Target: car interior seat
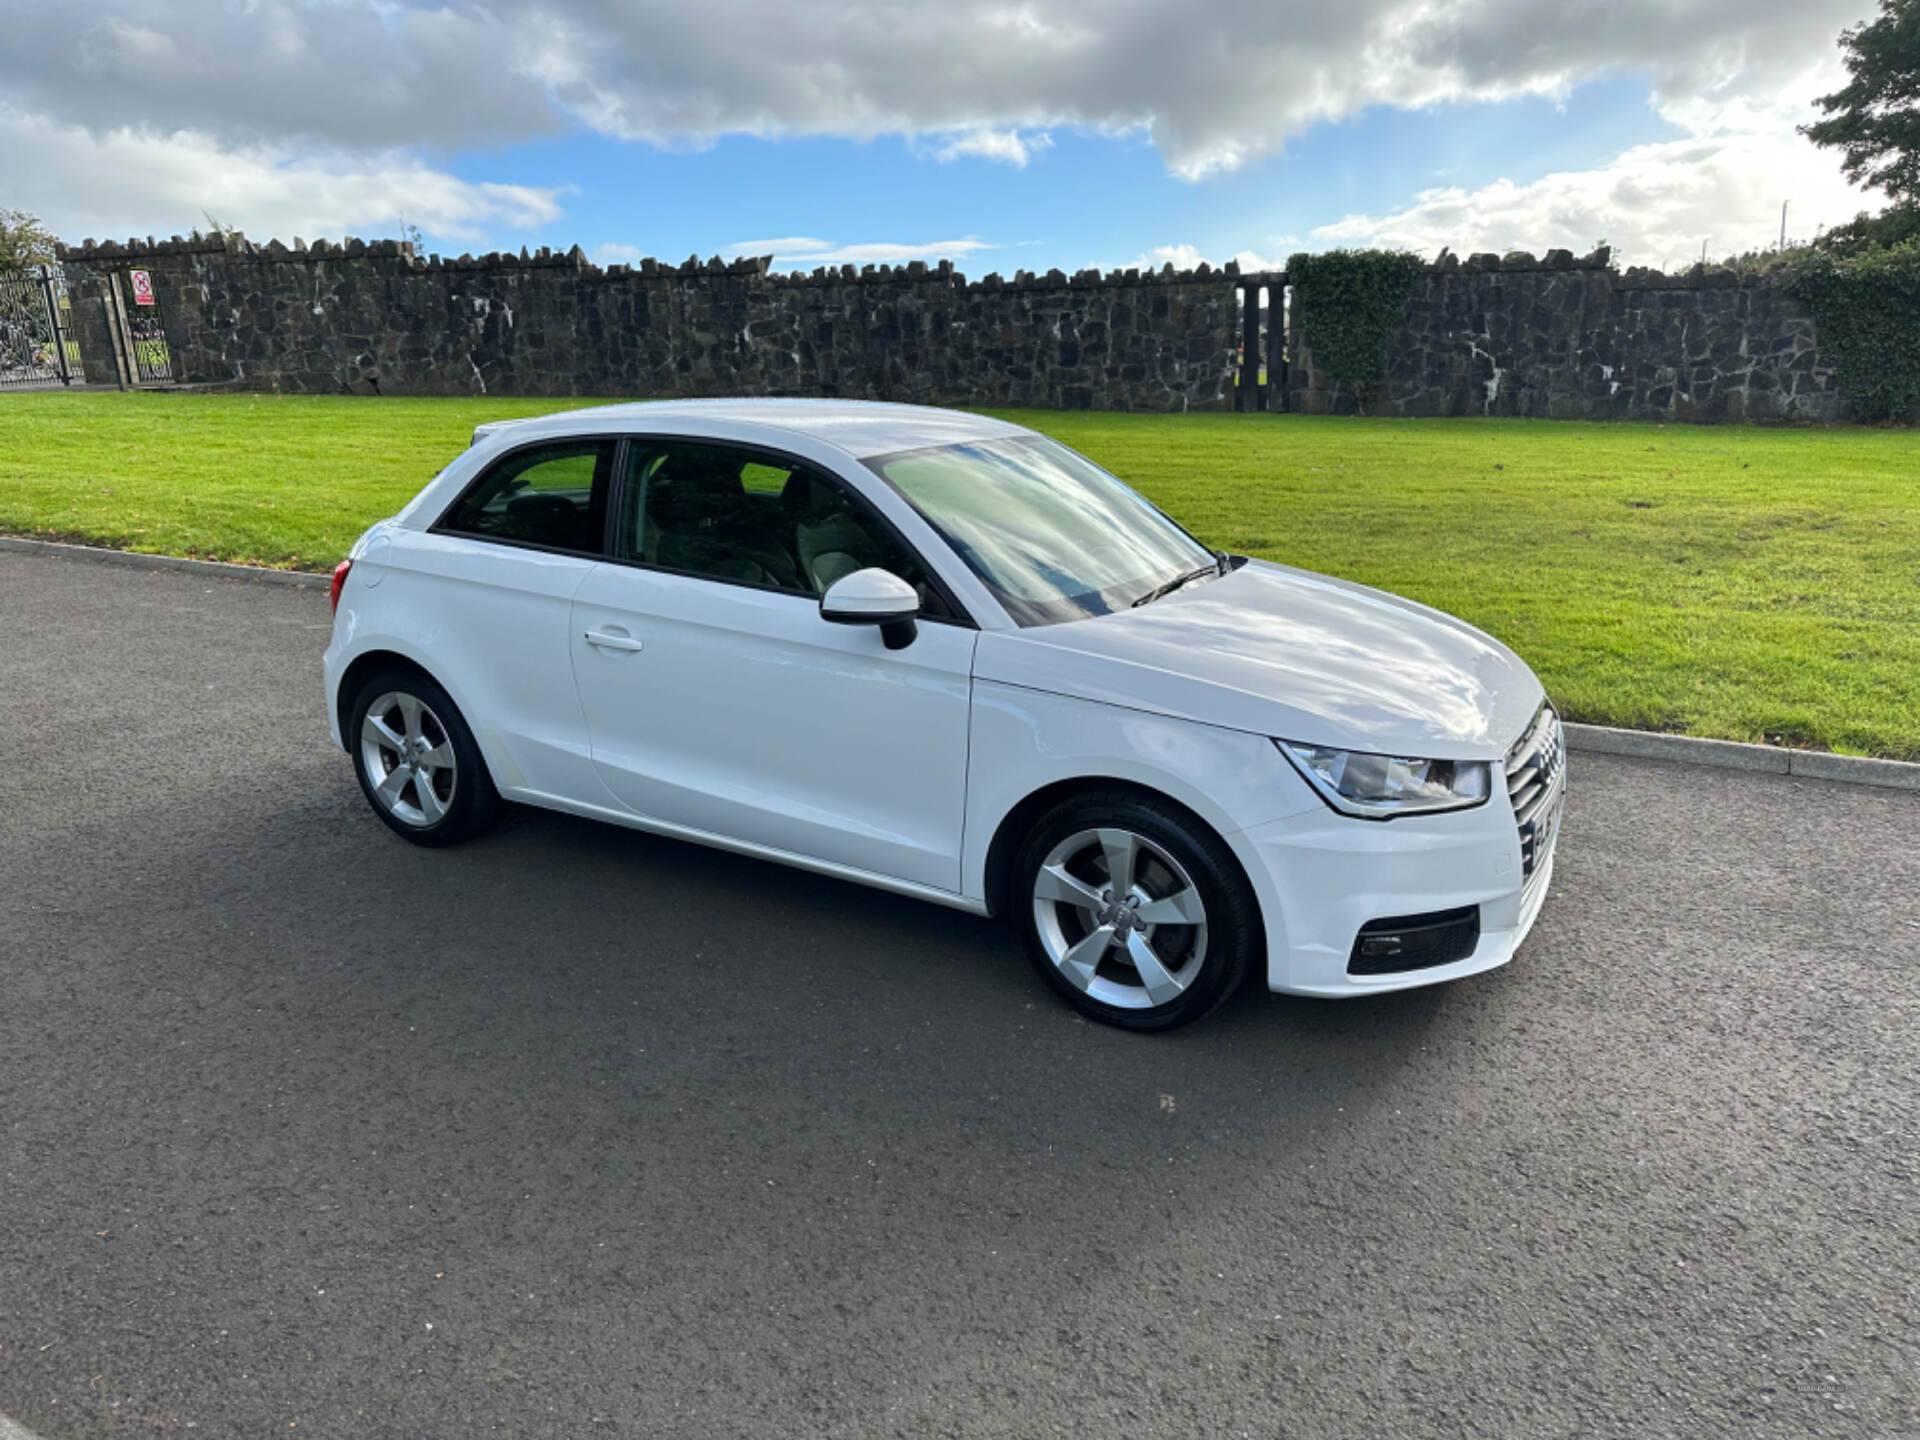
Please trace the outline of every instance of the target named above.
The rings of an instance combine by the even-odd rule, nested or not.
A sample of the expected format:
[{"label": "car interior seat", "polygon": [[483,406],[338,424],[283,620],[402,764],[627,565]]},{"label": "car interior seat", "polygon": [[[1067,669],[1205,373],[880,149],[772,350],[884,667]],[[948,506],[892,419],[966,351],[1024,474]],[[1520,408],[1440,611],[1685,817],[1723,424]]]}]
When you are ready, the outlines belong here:
[{"label": "car interior seat", "polygon": [[833,583],[851,573],[874,564],[886,553],[840,495],[797,470],[782,491],[782,503],[794,525],[794,547],[806,582],[815,594],[823,594]]},{"label": "car interior seat", "polygon": [[761,584],[801,589],[799,569],[776,536],[747,509],[747,496],[740,479],[739,463],[697,454],[670,455],[647,480],[645,511],[647,538],[644,548],[653,562],[672,569]]},{"label": "car interior seat", "polygon": [[563,548],[585,548],[586,508],[564,495],[536,492],[527,492],[512,497],[505,506],[505,531],[511,538],[530,543]]}]

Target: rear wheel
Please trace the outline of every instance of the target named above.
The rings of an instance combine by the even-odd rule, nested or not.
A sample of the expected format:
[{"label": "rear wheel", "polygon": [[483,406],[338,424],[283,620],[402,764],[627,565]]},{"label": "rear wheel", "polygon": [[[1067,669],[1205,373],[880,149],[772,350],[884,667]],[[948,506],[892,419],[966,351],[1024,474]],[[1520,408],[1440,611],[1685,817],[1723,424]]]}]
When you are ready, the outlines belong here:
[{"label": "rear wheel", "polygon": [[374,675],[361,689],[350,716],[348,736],[362,790],[378,816],[399,835],[415,843],[434,847],[454,843],[481,831],[493,820],[500,804],[469,727],[442,688],[419,672],[394,668]]},{"label": "rear wheel", "polygon": [[1126,791],[1093,792],[1069,799],[1042,816],[1017,857],[1012,897],[1031,960],[1057,992],[1089,1016],[1127,1029],[1160,1030],[1190,1022],[1214,1010],[1245,978],[1260,944],[1257,906],[1230,851],[1212,832],[1177,807]]}]

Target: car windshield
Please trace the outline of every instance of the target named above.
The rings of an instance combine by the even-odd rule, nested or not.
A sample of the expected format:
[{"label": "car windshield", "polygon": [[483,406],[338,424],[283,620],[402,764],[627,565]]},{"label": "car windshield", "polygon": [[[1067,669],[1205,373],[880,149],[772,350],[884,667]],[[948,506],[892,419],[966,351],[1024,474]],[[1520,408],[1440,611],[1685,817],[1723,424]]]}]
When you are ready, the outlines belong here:
[{"label": "car windshield", "polygon": [[1213,569],[1215,556],[1124,483],[1063,446],[1042,437],[1021,437],[896,452],[866,462],[928,520],[1021,626],[1045,625],[1123,610],[1182,578]]}]

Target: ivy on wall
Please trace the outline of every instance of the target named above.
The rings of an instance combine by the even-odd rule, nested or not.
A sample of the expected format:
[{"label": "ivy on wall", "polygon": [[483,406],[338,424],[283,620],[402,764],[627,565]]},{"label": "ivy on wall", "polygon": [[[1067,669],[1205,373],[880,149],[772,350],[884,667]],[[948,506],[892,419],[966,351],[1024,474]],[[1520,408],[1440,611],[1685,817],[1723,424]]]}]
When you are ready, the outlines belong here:
[{"label": "ivy on wall", "polygon": [[1292,292],[1293,324],[1311,350],[1317,364],[1338,384],[1348,386],[1358,407],[1364,412],[1378,380],[1389,341],[1400,321],[1407,301],[1426,264],[1410,251],[1377,250],[1337,250],[1316,254],[1294,254],[1287,263],[1286,274]]},{"label": "ivy on wall", "polygon": [[1866,421],[1904,420],[1913,416],[1920,401],[1920,239],[1840,256],[1821,250],[1811,251],[1794,266],[1788,291],[1813,314],[1820,354],[1834,365],[1840,388],[1850,401],[1855,419]]}]

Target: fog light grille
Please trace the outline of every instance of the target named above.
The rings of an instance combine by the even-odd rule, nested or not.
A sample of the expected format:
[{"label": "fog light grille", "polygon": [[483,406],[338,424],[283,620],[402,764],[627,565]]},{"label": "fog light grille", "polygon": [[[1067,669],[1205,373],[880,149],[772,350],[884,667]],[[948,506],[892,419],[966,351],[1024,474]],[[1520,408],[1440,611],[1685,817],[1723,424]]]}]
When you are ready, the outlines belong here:
[{"label": "fog light grille", "polygon": [[1348,973],[1355,975],[1379,975],[1400,973],[1450,964],[1472,956],[1480,936],[1480,913],[1478,905],[1453,910],[1371,920],[1361,927],[1351,952]]}]

